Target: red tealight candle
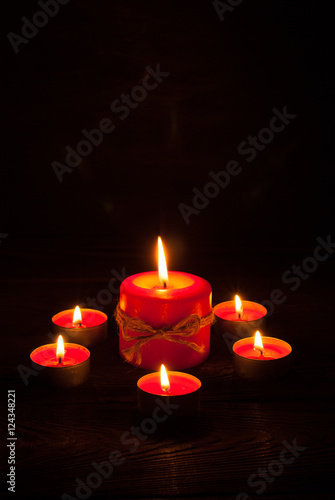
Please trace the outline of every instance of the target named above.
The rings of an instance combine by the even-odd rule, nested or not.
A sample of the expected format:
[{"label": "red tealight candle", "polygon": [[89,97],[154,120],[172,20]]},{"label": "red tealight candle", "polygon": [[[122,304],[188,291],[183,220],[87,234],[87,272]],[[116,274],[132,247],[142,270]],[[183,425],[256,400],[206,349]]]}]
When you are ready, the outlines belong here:
[{"label": "red tealight candle", "polygon": [[255,337],[244,338],[236,342],[233,346],[233,358],[235,370],[240,376],[258,380],[273,379],[281,376],[289,370],[291,363],[291,356],[292,348],[288,343],[279,339],[270,337],[262,337],[257,330]]},{"label": "red tealight candle", "polygon": [[171,371],[167,372],[163,364],[160,372],[151,373],[140,378],[137,383],[138,406],[141,412],[151,415],[155,408],[163,408],[168,400],[168,406],[171,406],[171,411],[173,416],[179,416],[192,414],[198,410],[200,393],[201,382],[198,378],[186,373]]},{"label": "red tealight candle", "polygon": [[107,315],[100,311],[86,308],[80,309],[78,305],[76,308],[62,311],[52,317],[53,333],[59,333],[65,336],[67,340],[72,340],[76,343],[87,347],[95,345],[107,339]]},{"label": "red tealight candle", "polygon": [[216,322],[221,331],[230,333],[239,337],[249,336],[262,325],[265,317],[267,313],[267,309],[263,305],[253,302],[240,299],[237,294],[234,301],[228,301],[217,304],[214,308],[214,313],[216,318]]},{"label": "red tealight candle", "polygon": [[64,343],[61,335],[59,335],[57,344],[47,344],[39,347],[33,351],[30,355],[33,367],[40,372],[38,376],[41,381],[46,382],[57,387],[73,387],[84,383],[88,378],[90,371],[90,353],[88,349],[81,345],[69,343]]},{"label": "red tealight candle", "polygon": [[119,345],[121,356],[129,363],[149,369],[154,369],[163,363],[167,364],[171,369],[182,369],[197,365],[204,361],[209,356],[210,342],[210,327],[212,319],[211,308],[211,300],[212,292],[210,284],[205,280],[197,276],[181,272],[167,272],[165,260],[162,256],[162,248],[159,244],[161,258],[159,262],[159,272],[144,272],[126,278],[122,283],[120,289],[120,300],[116,313],[116,318],[120,326]]}]

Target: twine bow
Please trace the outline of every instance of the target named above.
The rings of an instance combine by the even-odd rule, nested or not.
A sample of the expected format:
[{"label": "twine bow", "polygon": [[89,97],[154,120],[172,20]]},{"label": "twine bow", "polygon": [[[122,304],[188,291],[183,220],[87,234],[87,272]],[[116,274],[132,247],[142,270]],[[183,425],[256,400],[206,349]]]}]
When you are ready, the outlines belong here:
[{"label": "twine bow", "polygon": [[[213,324],[214,315],[213,310],[206,316],[200,318],[197,314],[193,314],[185,318],[175,325],[157,329],[139,319],[130,317],[126,315],[118,304],[115,310],[114,314],[116,321],[120,328],[120,332],[124,340],[129,341],[136,341],[130,348],[124,349],[122,352],[126,360],[130,363],[136,354],[136,364],[140,364],[142,359],[141,352],[141,347],[151,340],[156,339],[162,339],[184,345],[186,345],[198,353],[204,352],[206,346],[191,342],[187,339],[199,331],[202,327]],[[132,331],[139,334],[135,336],[128,333]]]}]

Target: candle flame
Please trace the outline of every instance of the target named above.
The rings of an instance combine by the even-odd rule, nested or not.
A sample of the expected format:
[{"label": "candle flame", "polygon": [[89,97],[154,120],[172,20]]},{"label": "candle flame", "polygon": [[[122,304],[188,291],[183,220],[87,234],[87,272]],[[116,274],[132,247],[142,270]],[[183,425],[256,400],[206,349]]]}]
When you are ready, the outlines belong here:
[{"label": "candle flame", "polygon": [[79,306],[76,306],[74,310],[73,317],[73,325],[80,324],[81,324],[82,320],[81,310],[80,310]]},{"label": "candle flame", "polygon": [[170,384],[166,369],[165,368],[165,367],[162,363],[161,368],[160,376],[161,382],[161,387],[164,392],[167,392],[170,388]]},{"label": "candle flame", "polygon": [[255,335],[254,344],[254,348],[256,349],[260,349],[262,352],[264,348],[261,335],[259,331],[256,331]]},{"label": "candle flame", "polygon": [[235,307],[237,318],[241,319],[243,314],[243,309],[242,302],[238,295],[235,295]]},{"label": "candle flame", "polygon": [[60,362],[63,360],[65,351],[64,347],[64,343],[62,335],[59,335],[57,343],[56,354],[57,359],[61,361]]},{"label": "candle flame", "polygon": [[158,237],[158,272],[160,285],[165,288],[168,286],[168,274],[166,261],[164,251],[163,244],[161,238],[162,237]]}]

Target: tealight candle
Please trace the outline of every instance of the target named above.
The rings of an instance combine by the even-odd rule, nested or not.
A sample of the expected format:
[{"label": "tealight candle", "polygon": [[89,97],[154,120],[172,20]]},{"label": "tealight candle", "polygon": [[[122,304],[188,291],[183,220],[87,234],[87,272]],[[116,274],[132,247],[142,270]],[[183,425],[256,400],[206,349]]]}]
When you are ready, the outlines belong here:
[{"label": "tealight candle", "polygon": [[81,309],[77,305],[76,308],[62,311],[53,316],[52,319],[53,332],[56,334],[60,333],[65,336],[66,339],[87,347],[93,346],[107,339],[107,315],[101,311],[85,308]]},{"label": "tealight candle", "polygon": [[123,281],[120,288],[120,301],[116,311],[116,319],[120,327],[119,342],[120,355],[129,363],[149,369],[155,369],[163,363],[167,365],[172,369],[182,369],[197,365],[204,361],[209,356],[210,342],[210,326],[212,322],[212,315],[211,302],[212,292],[210,284],[205,280],[197,276],[181,272],[167,272],[163,249],[160,241],[159,246],[159,272],[145,272],[130,276]]},{"label": "tealight candle", "polygon": [[138,406],[141,411],[146,414],[152,414],[155,408],[162,408],[166,407],[170,408],[171,416],[180,416],[189,415],[195,413],[199,406],[201,382],[198,378],[186,373],[171,371],[167,372],[163,364],[160,372],[151,373],[140,378],[137,383],[137,390]]},{"label": "tealight candle", "polygon": [[214,312],[217,327],[223,332],[229,333],[238,337],[242,337],[251,336],[255,330],[259,329],[263,322],[267,313],[267,309],[262,305],[254,302],[243,300],[243,302],[237,294],[234,301],[227,301],[217,304],[214,308]]},{"label": "tealight candle", "polygon": [[33,367],[39,372],[38,376],[40,380],[56,387],[72,387],[77,386],[83,383],[88,379],[90,371],[90,353],[88,349],[81,345],[70,343],[64,343],[61,334],[57,343],[43,345],[34,350],[30,355]]},{"label": "tealight candle", "polygon": [[262,337],[257,330],[255,337],[245,338],[237,341],[233,346],[233,360],[235,369],[238,375],[255,380],[263,380],[277,378],[285,374],[291,366],[291,358],[292,348],[287,342],[273,337]]}]

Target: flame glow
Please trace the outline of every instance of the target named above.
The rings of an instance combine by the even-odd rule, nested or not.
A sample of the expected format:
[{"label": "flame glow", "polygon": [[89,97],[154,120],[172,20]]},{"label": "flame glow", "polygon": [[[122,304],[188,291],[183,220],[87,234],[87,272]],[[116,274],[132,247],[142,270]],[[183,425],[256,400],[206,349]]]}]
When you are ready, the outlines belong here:
[{"label": "flame glow", "polygon": [[57,359],[63,360],[65,351],[64,347],[64,343],[62,335],[59,335],[57,343],[56,354]]},{"label": "flame glow", "polygon": [[161,368],[160,376],[161,382],[161,387],[164,392],[167,392],[170,388],[170,383],[168,377],[167,372],[164,365],[162,363]]},{"label": "flame glow", "polygon": [[235,306],[236,314],[238,318],[242,318],[243,313],[243,309],[242,302],[237,294],[236,296],[235,294]]},{"label": "flame glow", "polygon": [[160,285],[165,288],[168,286],[168,274],[166,262],[163,245],[162,241],[160,237],[158,237],[158,273],[159,277]]},{"label": "flame glow", "polygon": [[73,325],[77,324],[82,322],[82,318],[81,311],[79,307],[80,306],[76,306],[74,310],[73,317]]},{"label": "flame glow", "polygon": [[255,349],[260,349],[262,352],[264,348],[261,335],[259,331],[256,331],[255,335],[254,346]]}]

